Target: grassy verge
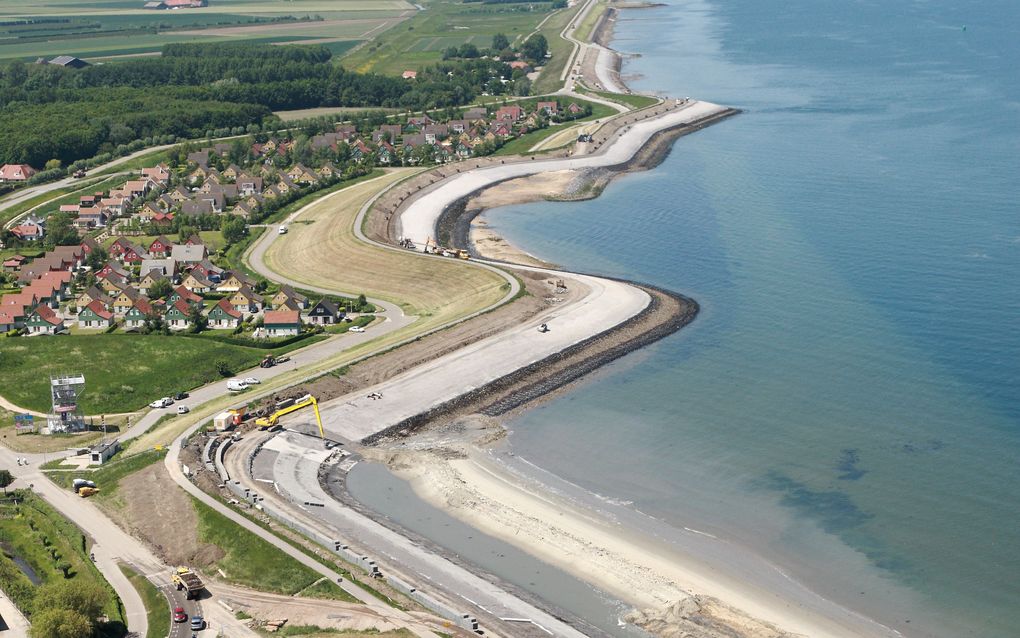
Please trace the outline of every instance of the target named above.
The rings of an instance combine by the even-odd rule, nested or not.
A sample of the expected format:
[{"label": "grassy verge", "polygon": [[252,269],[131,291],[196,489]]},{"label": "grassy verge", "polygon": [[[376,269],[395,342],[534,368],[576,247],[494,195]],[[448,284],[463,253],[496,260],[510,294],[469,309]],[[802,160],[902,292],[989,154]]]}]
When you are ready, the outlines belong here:
[{"label": "grassy verge", "polygon": [[357,317],[352,323],[347,323],[346,321],[328,326],[325,329],[327,333],[334,334],[343,334],[349,332],[352,327],[364,327],[369,325],[375,320],[375,316],[371,315],[364,315]]},{"label": "grassy verge", "polygon": [[68,194],[86,190],[92,190],[99,180],[91,180],[86,182],[76,183],[72,185],[56,189],[40,194],[14,205],[0,209],[0,224],[5,224],[12,219],[34,207]]},{"label": "grassy verge", "polygon": [[[77,335],[28,339],[0,339],[0,360],[3,364],[3,396],[13,403],[28,409],[46,412],[50,409],[49,375],[64,373],[70,368],[86,377],[86,391],[82,398],[83,409],[90,415],[144,408],[153,399],[198,387],[222,378],[216,366],[222,361],[230,371],[237,372],[257,365],[267,352],[263,349],[223,343],[208,339],[195,339],[178,336],[115,334]],[[306,342],[274,350],[278,353],[305,346]]]},{"label": "grassy verge", "polygon": [[597,91],[582,87],[577,87],[577,92],[586,95],[596,96],[611,101],[626,105],[634,109],[639,109],[654,105],[661,101],[657,98],[638,94],[624,94],[602,91]]},{"label": "grassy verge", "polygon": [[383,169],[375,169],[369,173],[352,180],[344,181],[327,188],[310,193],[288,204],[265,219],[262,223],[268,225],[273,225],[283,220],[290,214],[315,201],[320,198],[332,193],[380,176],[384,174]]},{"label": "grassy verge", "polygon": [[220,265],[225,268],[236,271],[239,271],[256,280],[262,277],[249,268],[243,257],[248,248],[259,240],[267,228],[261,226],[249,227],[249,233],[243,240],[229,246],[219,258]]},{"label": "grassy verge", "polygon": [[171,617],[169,601],[160,590],[141,574],[125,564],[120,564],[120,569],[139,593],[145,606],[148,620],[148,628],[145,638],[166,638],[170,632]]},{"label": "grassy verge", "polygon": [[[321,575],[287,555],[266,541],[220,514],[205,504],[193,499],[193,503],[199,518],[198,532],[200,541],[219,546],[226,554],[214,565],[225,574],[228,581],[262,591],[291,595],[309,588],[320,579]],[[332,582],[319,588],[316,593],[324,597],[352,602],[359,602]]]},{"label": "grassy verge", "polygon": [[139,171],[143,168],[151,167],[162,162],[168,162],[170,155],[170,149],[164,149],[150,152],[139,156],[132,159],[94,173],[94,175],[100,176],[123,171]]},{"label": "grassy verge", "polygon": [[540,75],[533,85],[533,94],[553,93],[563,87],[560,76],[566,66],[574,47],[573,43],[562,38],[560,34],[573,18],[584,3],[578,2],[574,7],[561,10],[550,18],[539,32],[546,37],[552,57],[547,62]]},{"label": "grassy verge", "polygon": [[55,483],[67,489],[71,488],[73,480],[79,478],[94,481],[100,490],[94,498],[105,500],[111,499],[116,495],[119,482],[123,478],[159,461],[165,457],[167,451],[150,449],[131,456],[118,456],[105,464],[94,469],[69,471],[57,469],[52,469],[46,472],[47,477]]},{"label": "grassy verge", "polygon": [[590,42],[594,28],[598,21],[605,12],[607,8],[607,3],[603,0],[599,0],[587,14],[573,34],[576,39],[583,42]]},{"label": "grassy verge", "polygon": [[8,555],[16,556],[30,568],[41,584],[65,579],[77,582],[97,582],[109,592],[109,600],[105,610],[110,619],[108,634],[117,626],[124,627],[124,620],[119,599],[88,556],[88,544],[85,535],[70,521],[61,515],[42,499],[28,491],[17,491],[17,503],[11,498],[0,501],[0,539],[6,551],[0,555],[0,588],[23,610],[31,611],[36,588]]}]

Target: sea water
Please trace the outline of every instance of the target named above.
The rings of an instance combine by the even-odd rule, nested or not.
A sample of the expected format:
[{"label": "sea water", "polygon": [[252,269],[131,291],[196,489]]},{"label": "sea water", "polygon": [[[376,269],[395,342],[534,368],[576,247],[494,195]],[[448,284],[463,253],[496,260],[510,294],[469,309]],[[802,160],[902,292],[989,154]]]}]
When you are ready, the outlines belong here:
[{"label": "sea water", "polygon": [[1020,590],[1020,72],[1020,4],[1003,0],[940,2],[675,0],[665,7],[623,11],[616,25],[615,49],[641,55],[626,61],[623,72],[634,89],[699,98],[741,108],[745,113],[680,140],[660,168],[619,179],[596,201],[515,206],[487,212],[487,220],[514,244],[566,267],[652,282],[693,296],[703,307],[696,322],[682,332],[607,368],[574,391],[513,421],[510,441],[516,454],[598,494],[627,501],[650,516],[742,543],[821,595],[913,636],[1016,637]]}]

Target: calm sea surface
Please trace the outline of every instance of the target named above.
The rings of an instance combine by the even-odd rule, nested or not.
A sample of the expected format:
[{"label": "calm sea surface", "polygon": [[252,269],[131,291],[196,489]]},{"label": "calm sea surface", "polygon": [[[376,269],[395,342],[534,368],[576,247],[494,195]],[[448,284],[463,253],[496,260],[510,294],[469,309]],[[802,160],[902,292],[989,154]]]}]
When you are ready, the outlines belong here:
[{"label": "calm sea surface", "polygon": [[636,509],[677,526],[700,529],[747,545],[824,595],[912,635],[1017,637],[1020,575],[1020,4],[1003,0],[940,2],[701,0],[624,13],[616,28],[616,49],[641,54],[624,65],[632,87],[697,97],[742,108],[746,113],[679,141],[662,167],[617,181],[595,202],[534,204],[494,210],[487,219],[515,244],[568,267],[643,280],[687,293],[702,303],[703,312],[690,329],[615,364],[575,391],[511,423],[515,453],[601,495],[631,501]]}]

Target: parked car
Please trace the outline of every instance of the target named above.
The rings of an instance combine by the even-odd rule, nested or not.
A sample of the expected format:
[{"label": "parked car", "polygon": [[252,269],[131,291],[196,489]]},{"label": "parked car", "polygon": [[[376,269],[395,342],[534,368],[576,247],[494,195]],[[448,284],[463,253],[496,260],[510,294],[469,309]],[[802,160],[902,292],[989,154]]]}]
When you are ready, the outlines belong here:
[{"label": "parked car", "polygon": [[173,618],[174,622],[178,623],[182,623],[188,621],[188,616],[182,607],[176,607],[173,611]]},{"label": "parked car", "polygon": [[186,414],[191,411],[190,410],[189,406],[183,405],[179,405],[177,409],[177,414],[184,415],[182,414]]},{"label": "parked car", "polygon": [[164,397],[150,403],[149,406],[153,408],[164,408],[170,406],[174,401],[169,397]]},{"label": "parked car", "polygon": [[191,617],[191,630],[202,630],[205,626],[205,622],[203,616],[196,615]]},{"label": "parked car", "polygon": [[189,398],[189,393],[187,392],[179,392],[173,396],[174,399],[178,401]]},{"label": "parked car", "polygon": [[248,385],[257,385],[261,383],[261,381],[257,378],[253,377],[249,377],[244,379],[243,378],[243,382]]},{"label": "parked car", "polygon": [[361,333],[365,332],[365,328],[360,326],[353,326],[349,328],[349,332]]},{"label": "parked car", "polygon": [[245,390],[249,387],[245,381],[241,379],[230,379],[227,383],[227,389],[230,391],[239,392]]},{"label": "parked car", "polygon": [[288,231],[287,227],[285,226],[280,226],[278,230],[278,234],[282,235],[287,233]]}]

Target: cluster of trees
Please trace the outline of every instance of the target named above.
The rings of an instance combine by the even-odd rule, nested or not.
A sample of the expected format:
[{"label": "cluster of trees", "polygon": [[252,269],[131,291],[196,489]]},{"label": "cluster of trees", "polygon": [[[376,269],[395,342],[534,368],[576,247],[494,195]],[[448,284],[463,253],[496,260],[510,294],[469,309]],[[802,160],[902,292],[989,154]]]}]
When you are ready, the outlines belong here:
[{"label": "cluster of trees", "polygon": [[108,592],[96,582],[78,582],[74,580],[61,580],[48,583],[38,588],[35,593],[29,633],[32,638],[91,638],[96,633],[98,618],[102,615],[109,598]]},{"label": "cluster of trees", "polygon": [[38,167],[55,158],[65,166],[93,155],[121,151],[142,139],[199,137],[208,131],[244,129],[274,121],[270,111],[333,106],[395,107],[421,109],[468,104],[479,92],[507,92],[497,85],[500,74],[510,78],[510,71],[489,60],[473,60],[424,70],[413,84],[398,78],[352,72],[331,63],[332,53],[325,47],[222,43],[166,44],[161,57],[139,58],[76,69],[14,61],[0,68],[0,163],[26,163]]},{"label": "cluster of trees", "polygon": [[507,36],[501,33],[493,35],[491,49],[479,49],[476,45],[469,43],[449,47],[443,51],[443,60],[462,59],[472,59],[486,56],[497,57],[504,61],[515,59],[518,55],[533,64],[542,63],[548,51],[548,42],[544,35],[537,33],[532,35],[524,41],[519,49],[513,48]]}]

